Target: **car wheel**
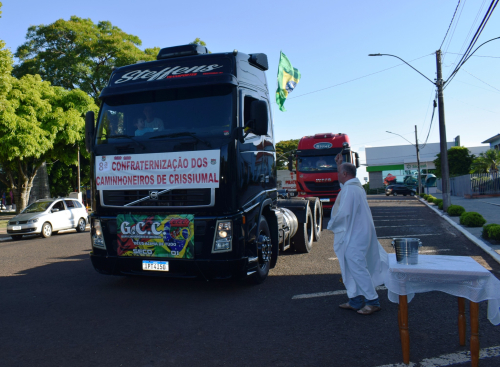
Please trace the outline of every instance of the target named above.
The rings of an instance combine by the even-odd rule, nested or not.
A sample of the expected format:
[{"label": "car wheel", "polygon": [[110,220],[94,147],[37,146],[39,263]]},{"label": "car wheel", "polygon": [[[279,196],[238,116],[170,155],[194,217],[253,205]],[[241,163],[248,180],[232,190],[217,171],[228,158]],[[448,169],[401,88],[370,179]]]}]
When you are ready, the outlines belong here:
[{"label": "car wheel", "polygon": [[42,227],[41,234],[44,238],[47,238],[51,236],[52,234],[52,227],[50,223],[49,222],[45,222]]},{"label": "car wheel", "polygon": [[403,196],[407,196],[406,192],[404,195],[403,193]]},{"label": "car wheel", "polygon": [[269,228],[267,221],[264,216],[261,215],[259,225],[259,232],[257,240],[258,248],[258,262],[256,272],[252,276],[253,283],[260,284],[267,278],[269,272],[272,254],[272,245],[270,236],[271,236]]},{"label": "car wheel", "polygon": [[21,240],[23,236],[21,235],[11,235],[12,240],[17,241]]},{"label": "car wheel", "polygon": [[393,196],[397,196],[397,193],[395,192],[393,192]]},{"label": "car wheel", "polygon": [[386,196],[388,196],[390,195],[386,193]]},{"label": "car wheel", "polygon": [[84,232],[86,228],[86,223],[85,219],[81,218],[79,220],[76,228],[77,232]]}]

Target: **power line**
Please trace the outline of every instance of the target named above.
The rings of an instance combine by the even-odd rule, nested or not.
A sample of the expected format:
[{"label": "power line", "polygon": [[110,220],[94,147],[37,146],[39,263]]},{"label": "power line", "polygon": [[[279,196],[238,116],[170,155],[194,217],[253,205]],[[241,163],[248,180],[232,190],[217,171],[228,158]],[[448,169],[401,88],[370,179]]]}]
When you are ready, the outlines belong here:
[{"label": "power line", "polygon": [[448,79],[445,83],[449,83],[456,74],[460,68],[467,60],[469,56],[471,51],[474,46],[487,23],[492,13],[497,5],[499,0],[492,0],[492,1],[482,21],[472,39],[467,49],[454,70]]},{"label": "power line", "polygon": [[[373,75],[398,67],[405,64],[399,64],[394,66],[372,73],[353,79],[340,83],[324,88],[310,92],[299,95],[293,97],[287,98],[287,100],[302,97],[311,94],[316,93],[321,91],[339,86],[345,84]],[[431,55],[435,55],[433,53],[414,59],[409,62],[412,62]]]},{"label": "power line", "polygon": [[[455,32],[457,28],[462,14],[465,7],[466,0],[465,0],[463,4],[454,27],[451,36],[448,41],[446,46],[446,50],[444,51],[447,51],[450,46]],[[444,55],[443,59],[444,61],[444,59],[446,55]],[[458,5],[457,6],[458,8]]]},{"label": "power line", "polygon": [[[491,56],[475,55],[470,55],[474,57],[491,58],[500,58],[500,56]],[[457,53],[447,52],[445,53],[457,55],[462,55],[461,53]],[[450,64],[452,65],[455,63]]]},{"label": "power line", "polygon": [[437,92],[436,90],[436,95],[434,100],[433,103],[433,111],[431,119],[430,125],[426,139],[423,145],[420,149],[426,148],[425,147],[426,145],[429,137],[432,126],[433,119],[435,114],[435,112],[437,105],[437,101],[436,103],[437,97]]},{"label": "power line", "polygon": [[460,0],[459,0],[454,13],[452,19],[450,23],[447,31],[445,35],[441,45],[440,45],[439,49],[441,49],[443,44],[444,43],[450,29],[454,19],[457,11],[460,4]]},{"label": "power line", "polygon": [[[463,55],[463,51],[470,36],[476,24],[483,9],[486,2],[486,0],[483,0],[483,2],[477,13],[466,37],[465,38],[463,43],[459,50],[459,55],[461,56]],[[459,58],[457,55],[454,62],[457,63]]]},{"label": "power line", "polygon": [[463,69],[464,71],[473,77],[487,85],[492,88],[495,89],[495,90],[500,92],[500,90],[496,88],[484,81],[467,71],[468,70]]}]

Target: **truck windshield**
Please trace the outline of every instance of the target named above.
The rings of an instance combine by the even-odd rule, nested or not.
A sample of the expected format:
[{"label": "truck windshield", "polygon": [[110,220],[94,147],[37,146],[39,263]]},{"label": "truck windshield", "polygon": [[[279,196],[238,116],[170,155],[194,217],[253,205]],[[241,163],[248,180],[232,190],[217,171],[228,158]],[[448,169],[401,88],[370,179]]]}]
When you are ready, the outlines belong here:
[{"label": "truck windshield", "polygon": [[297,170],[301,172],[337,172],[337,166],[335,162],[335,155],[327,155],[325,156],[312,156],[298,157],[298,165]]},{"label": "truck windshield", "polygon": [[129,94],[109,97],[103,103],[97,128],[97,144],[106,144],[130,139],[144,143],[150,139],[164,140],[180,137],[189,137],[204,141],[230,136],[235,124],[234,101],[234,87],[217,85],[189,88],[170,89]]}]

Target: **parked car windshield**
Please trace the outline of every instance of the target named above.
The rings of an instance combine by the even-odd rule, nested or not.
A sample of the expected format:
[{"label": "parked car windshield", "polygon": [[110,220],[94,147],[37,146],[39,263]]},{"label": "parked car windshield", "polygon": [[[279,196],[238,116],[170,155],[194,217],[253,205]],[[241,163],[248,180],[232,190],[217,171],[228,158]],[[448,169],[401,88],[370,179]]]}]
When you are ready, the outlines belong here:
[{"label": "parked car windshield", "polygon": [[33,203],[27,207],[21,212],[23,213],[27,213],[44,212],[52,203],[52,201],[44,201],[40,202],[37,202]]}]

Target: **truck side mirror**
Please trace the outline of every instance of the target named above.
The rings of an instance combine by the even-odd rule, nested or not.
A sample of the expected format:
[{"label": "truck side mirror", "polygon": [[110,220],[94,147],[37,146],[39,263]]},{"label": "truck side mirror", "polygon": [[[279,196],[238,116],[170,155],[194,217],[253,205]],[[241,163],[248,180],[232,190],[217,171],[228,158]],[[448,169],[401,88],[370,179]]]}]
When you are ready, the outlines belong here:
[{"label": "truck side mirror", "polygon": [[267,135],[268,133],[269,116],[266,101],[256,100],[251,103],[250,112],[250,119],[254,121],[253,125],[252,132],[257,135]]},{"label": "truck side mirror", "polygon": [[291,154],[288,158],[288,169],[289,171],[293,171],[293,157]]},{"label": "truck side mirror", "polygon": [[360,166],[359,158],[359,154],[357,152],[353,154],[355,154],[355,164],[356,168],[359,168]]},{"label": "truck side mirror", "polygon": [[92,149],[92,141],[94,134],[95,119],[93,111],[89,111],[86,113],[85,120],[85,144],[87,152],[91,153]]}]

